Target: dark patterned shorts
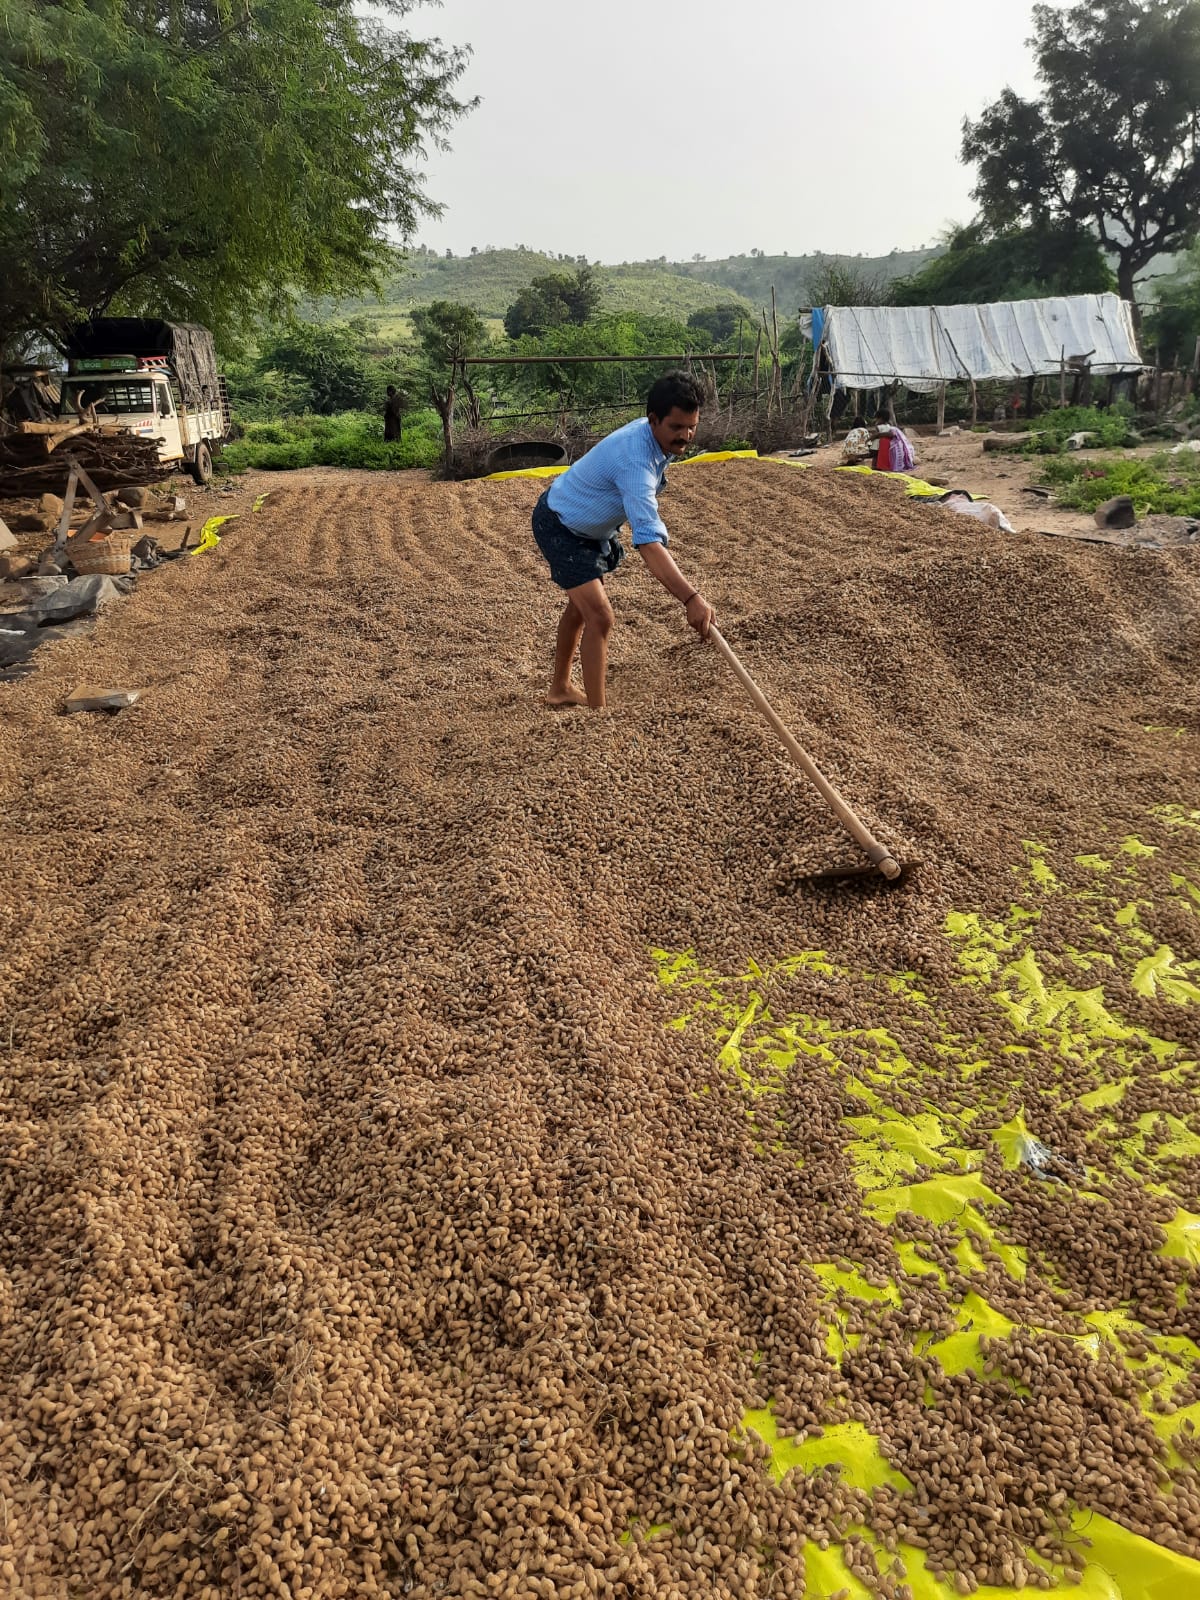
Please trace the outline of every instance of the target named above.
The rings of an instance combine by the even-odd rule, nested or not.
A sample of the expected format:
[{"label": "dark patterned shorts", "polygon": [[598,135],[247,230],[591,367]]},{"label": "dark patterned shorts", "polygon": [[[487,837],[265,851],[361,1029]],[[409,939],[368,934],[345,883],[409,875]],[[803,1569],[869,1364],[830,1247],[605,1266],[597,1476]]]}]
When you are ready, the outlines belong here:
[{"label": "dark patterned shorts", "polygon": [[548,505],[548,489],[538,501],[532,515],[533,534],[538,546],[549,565],[552,579],[563,590],[573,589],[596,579],[602,580],[619,566],[626,553],[615,532],[603,541],[584,539],[573,533]]}]

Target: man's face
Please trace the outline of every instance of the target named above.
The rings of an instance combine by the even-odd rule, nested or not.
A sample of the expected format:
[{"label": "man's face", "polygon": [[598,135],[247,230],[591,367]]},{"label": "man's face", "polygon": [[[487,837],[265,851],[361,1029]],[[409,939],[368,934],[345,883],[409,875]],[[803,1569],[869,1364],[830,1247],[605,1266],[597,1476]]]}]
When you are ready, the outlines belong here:
[{"label": "man's face", "polygon": [[665,417],[660,419],[650,413],[649,420],[652,432],[659,446],[667,455],[682,456],[694,437],[699,422],[700,410],[685,411],[674,406]]}]

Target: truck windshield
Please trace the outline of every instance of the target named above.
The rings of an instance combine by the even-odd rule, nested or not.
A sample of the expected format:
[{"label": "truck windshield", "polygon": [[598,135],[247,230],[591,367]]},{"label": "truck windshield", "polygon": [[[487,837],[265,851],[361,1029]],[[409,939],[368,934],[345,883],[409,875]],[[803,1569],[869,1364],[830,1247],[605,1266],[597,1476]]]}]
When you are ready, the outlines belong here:
[{"label": "truck windshield", "polygon": [[150,381],[98,379],[64,387],[61,404],[62,416],[75,415],[75,396],[83,408],[93,404],[98,415],[156,415],[154,385]]}]

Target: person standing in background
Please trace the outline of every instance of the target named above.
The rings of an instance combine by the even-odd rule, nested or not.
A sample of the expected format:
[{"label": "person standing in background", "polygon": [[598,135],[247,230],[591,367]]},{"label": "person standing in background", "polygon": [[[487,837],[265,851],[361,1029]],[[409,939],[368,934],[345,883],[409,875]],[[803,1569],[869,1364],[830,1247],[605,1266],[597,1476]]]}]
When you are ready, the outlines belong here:
[{"label": "person standing in background", "polygon": [[386,400],[384,410],[384,441],[402,441],[402,415],[404,407],[404,396],[398,392],[394,385],[388,385],[386,391]]}]

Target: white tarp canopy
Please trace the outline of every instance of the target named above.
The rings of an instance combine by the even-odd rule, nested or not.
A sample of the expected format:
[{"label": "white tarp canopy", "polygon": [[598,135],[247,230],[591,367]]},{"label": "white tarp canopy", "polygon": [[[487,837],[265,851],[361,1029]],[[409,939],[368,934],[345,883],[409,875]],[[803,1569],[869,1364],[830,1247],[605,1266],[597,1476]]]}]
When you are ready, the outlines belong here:
[{"label": "white tarp canopy", "polygon": [[948,381],[1010,380],[1059,375],[1063,361],[1084,360],[1094,374],[1130,373],[1142,367],[1130,305],[1113,293],[987,304],[940,307],[828,307],[812,317],[819,350],[823,345],[836,387],[859,390],[898,385],[918,391],[931,391]]}]

